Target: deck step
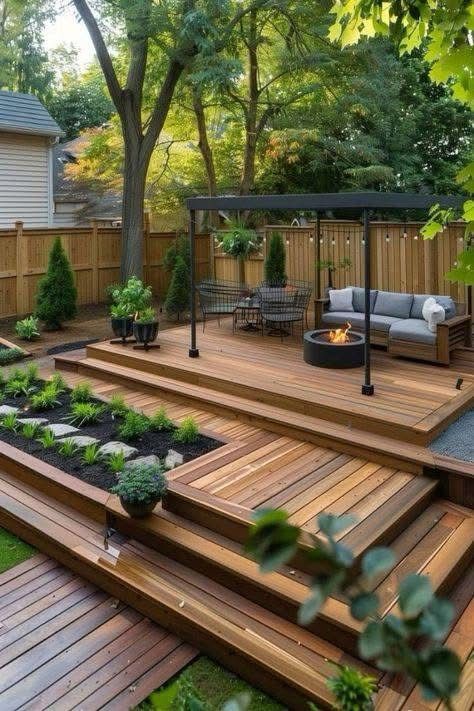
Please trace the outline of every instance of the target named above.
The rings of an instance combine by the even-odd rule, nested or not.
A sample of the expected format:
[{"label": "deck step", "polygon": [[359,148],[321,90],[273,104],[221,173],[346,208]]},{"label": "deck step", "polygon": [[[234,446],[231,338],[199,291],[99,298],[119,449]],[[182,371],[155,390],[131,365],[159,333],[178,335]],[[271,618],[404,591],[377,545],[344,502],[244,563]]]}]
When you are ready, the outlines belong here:
[{"label": "deck step", "polygon": [[286,434],[356,455],[368,456],[384,464],[396,465],[409,471],[420,472],[424,466],[435,468],[436,462],[434,455],[423,447],[406,441],[401,449],[399,443],[388,437],[362,431],[347,425],[336,423],[310,415],[271,405],[242,396],[220,392],[218,399],[213,388],[142,371],[136,368],[91,357],[80,359],[71,359],[60,356],[55,359],[57,369],[72,370],[85,376],[102,378],[107,381],[138,388],[144,392],[160,392],[169,399],[189,404],[190,401],[210,412],[238,419],[280,434]]},{"label": "deck step", "polygon": [[332,698],[326,684],[327,678],[334,673],[330,662],[354,664],[379,678],[380,674],[362,664],[331,644],[200,573],[132,539],[113,538],[105,551],[93,522],[88,526],[72,508],[67,516],[58,517],[54,500],[23,484],[16,485],[9,476],[0,472],[0,508],[2,524],[110,594],[125,602],[227,666],[280,699],[292,709],[302,709],[309,698],[326,709],[331,706]]}]

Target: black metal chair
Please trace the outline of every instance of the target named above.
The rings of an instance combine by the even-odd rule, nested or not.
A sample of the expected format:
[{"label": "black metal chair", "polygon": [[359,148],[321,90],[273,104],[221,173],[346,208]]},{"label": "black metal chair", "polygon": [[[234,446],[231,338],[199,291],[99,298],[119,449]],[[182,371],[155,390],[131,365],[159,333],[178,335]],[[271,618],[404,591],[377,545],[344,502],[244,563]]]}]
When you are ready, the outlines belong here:
[{"label": "black metal chair", "polygon": [[265,286],[260,286],[257,290],[257,294],[260,301],[261,319],[263,336],[265,327],[269,328],[269,335],[274,335],[279,334],[283,342],[284,335],[289,335],[289,331],[285,329],[285,325],[292,332],[295,323],[301,322],[303,331],[306,310],[305,303],[309,298],[303,291],[291,286],[274,288]]},{"label": "black metal chair", "polygon": [[212,316],[216,316],[220,327],[220,316],[233,316],[234,313],[241,299],[249,293],[249,289],[246,285],[235,282],[221,280],[207,279],[199,283],[196,288],[199,296],[199,304],[201,309],[203,320],[203,331],[204,331],[207,318]]}]

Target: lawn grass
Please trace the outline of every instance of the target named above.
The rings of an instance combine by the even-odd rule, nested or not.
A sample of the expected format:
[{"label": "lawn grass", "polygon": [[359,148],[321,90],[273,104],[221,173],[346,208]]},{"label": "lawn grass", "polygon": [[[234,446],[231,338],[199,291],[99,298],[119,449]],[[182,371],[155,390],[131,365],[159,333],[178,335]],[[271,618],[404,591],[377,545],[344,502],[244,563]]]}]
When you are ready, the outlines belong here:
[{"label": "lawn grass", "polygon": [[284,707],[267,696],[262,692],[250,686],[241,679],[209,659],[205,657],[201,657],[161,689],[154,692],[138,707],[138,711],[179,711],[184,708],[188,708],[184,703],[185,692],[189,692],[202,703],[202,708],[206,711],[220,711],[225,703],[236,696],[244,693],[249,695],[250,703],[247,711],[284,711]]},{"label": "lawn grass", "polygon": [[9,532],[4,529],[0,528],[0,573],[22,562],[32,556],[37,552],[36,549],[25,543]]}]

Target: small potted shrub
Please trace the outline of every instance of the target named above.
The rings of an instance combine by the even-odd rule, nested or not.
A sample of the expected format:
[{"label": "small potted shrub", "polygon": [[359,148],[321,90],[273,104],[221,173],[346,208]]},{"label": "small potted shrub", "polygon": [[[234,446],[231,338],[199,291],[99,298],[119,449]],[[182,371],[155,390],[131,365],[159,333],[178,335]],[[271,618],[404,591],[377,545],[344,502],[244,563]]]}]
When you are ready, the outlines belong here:
[{"label": "small potted shrub", "polygon": [[167,480],[161,465],[132,464],[118,474],[118,484],[112,488],[112,492],[119,496],[122,506],[129,515],[135,518],[142,518],[150,514],[165,494],[167,489]]},{"label": "small potted shrub", "polygon": [[133,325],[134,317],[130,312],[126,304],[119,303],[112,305],[110,310],[111,318],[111,324],[114,335],[124,343],[126,342],[126,339],[133,335]]},{"label": "small potted shrub", "polygon": [[158,332],[158,322],[154,308],[149,307],[142,310],[139,316],[135,320],[133,324],[133,334],[138,344],[142,344],[146,351],[150,344],[156,339]]},{"label": "small potted shrub", "polygon": [[114,334],[125,344],[127,338],[131,336],[133,332],[133,321],[140,313],[148,308],[152,298],[152,294],[151,287],[145,286],[141,280],[134,276],[127,280],[126,285],[118,286],[112,290],[110,296],[112,303],[110,311],[112,327]]}]

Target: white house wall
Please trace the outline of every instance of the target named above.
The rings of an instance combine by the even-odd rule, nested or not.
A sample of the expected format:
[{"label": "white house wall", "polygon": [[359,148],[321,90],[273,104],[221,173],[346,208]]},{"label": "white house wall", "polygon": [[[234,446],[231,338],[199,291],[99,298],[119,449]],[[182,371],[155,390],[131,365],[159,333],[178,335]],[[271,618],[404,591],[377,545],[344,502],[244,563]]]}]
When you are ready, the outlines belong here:
[{"label": "white house wall", "polygon": [[23,221],[25,227],[44,227],[50,225],[52,221],[52,187],[50,138],[0,132],[0,228],[11,228],[17,220]]}]

